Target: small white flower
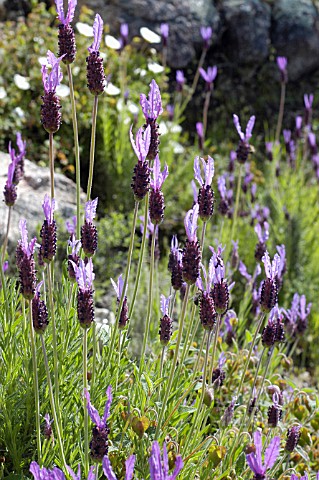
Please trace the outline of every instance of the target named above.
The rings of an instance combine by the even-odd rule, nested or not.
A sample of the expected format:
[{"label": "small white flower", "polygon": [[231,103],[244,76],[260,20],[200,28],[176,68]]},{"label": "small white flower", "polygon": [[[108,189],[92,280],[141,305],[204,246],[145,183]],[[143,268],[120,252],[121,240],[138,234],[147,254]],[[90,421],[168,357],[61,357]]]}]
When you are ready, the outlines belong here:
[{"label": "small white flower", "polygon": [[6,90],[2,87],[0,85],[0,99],[2,99],[6,98],[7,94]]},{"label": "small white flower", "polygon": [[18,117],[22,119],[25,118],[25,114],[23,110],[19,107],[16,107],[14,110],[14,112]]},{"label": "small white flower", "polygon": [[145,69],[137,68],[134,71],[134,73],[138,75],[139,73],[140,77],[144,77],[146,75],[147,71]]},{"label": "small white flower", "polygon": [[171,128],[171,132],[174,133],[178,133],[182,132],[182,126],[177,124],[173,124]]},{"label": "small white flower", "polygon": [[148,28],[146,27],[141,27],[140,29],[140,33],[143,39],[150,43],[161,43],[161,37],[157,34]]},{"label": "small white flower", "polygon": [[118,39],[110,35],[106,35],[105,38],[105,42],[106,46],[110,48],[115,50],[119,50],[121,48],[121,44]]},{"label": "small white flower", "polygon": [[77,22],[76,25],[76,27],[79,33],[87,37],[93,37],[93,27],[88,24],[81,22]]},{"label": "small white flower", "polygon": [[48,64],[47,57],[42,56],[44,57],[40,57],[39,56],[38,61],[42,67],[44,65],[47,66]]},{"label": "small white flower", "polygon": [[73,76],[77,76],[80,72],[80,67],[76,65],[76,66],[73,67],[72,72]]},{"label": "small white flower", "polygon": [[135,104],[131,102],[128,102],[128,108],[129,112],[133,114],[134,115],[138,115],[139,113],[139,107]]},{"label": "small white flower", "polygon": [[59,97],[65,97],[69,96],[70,92],[70,90],[69,86],[61,84],[56,87],[56,92]]},{"label": "small white flower", "polygon": [[105,91],[107,95],[114,96],[119,95],[121,91],[120,89],[111,83],[108,83],[106,87],[105,86]]},{"label": "small white flower", "polygon": [[168,128],[166,122],[162,121],[160,122],[159,123],[159,131],[161,135],[162,136],[167,134],[168,132]]},{"label": "small white flower", "polygon": [[22,90],[29,90],[30,88],[30,84],[26,77],[22,76],[18,74],[15,74],[14,77],[14,82],[17,87]]},{"label": "small white flower", "polygon": [[164,67],[157,63],[153,62],[148,64],[148,69],[152,72],[156,74],[157,73],[162,73],[164,71]]},{"label": "small white flower", "polygon": [[176,142],[171,142],[171,146],[173,147],[173,152],[176,154],[180,154],[184,153],[184,148],[180,143]]}]

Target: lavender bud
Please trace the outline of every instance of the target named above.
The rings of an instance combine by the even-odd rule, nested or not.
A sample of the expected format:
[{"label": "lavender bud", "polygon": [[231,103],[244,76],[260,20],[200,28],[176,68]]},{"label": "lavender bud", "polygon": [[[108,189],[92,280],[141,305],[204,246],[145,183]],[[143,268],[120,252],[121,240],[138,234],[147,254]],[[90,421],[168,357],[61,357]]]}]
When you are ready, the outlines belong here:
[{"label": "lavender bud", "polygon": [[264,347],[271,347],[275,344],[276,336],[276,324],[272,321],[268,321],[268,323],[264,328],[262,334],[262,343]]},{"label": "lavender bud", "polygon": [[159,328],[160,341],[163,346],[165,346],[169,343],[172,333],[172,320],[166,313],[160,320],[160,330]]},{"label": "lavender bud", "polygon": [[205,291],[204,290],[201,294],[200,301],[200,320],[202,325],[204,329],[210,331],[213,329],[216,322],[216,317],[217,317],[213,300],[209,293]]},{"label": "lavender bud", "polygon": [[161,190],[151,190],[150,194],[149,213],[151,222],[156,225],[161,224],[164,218],[164,211],[165,207],[164,200],[164,196]]},{"label": "lavender bud", "polygon": [[76,55],[76,51],[75,34],[73,29],[70,24],[59,24],[58,40],[59,50],[58,56],[60,57],[63,55],[65,55],[62,60],[64,64],[70,64],[74,62]]},{"label": "lavender bud", "polygon": [[263,281],[262,285],[260,297],[260,305],[262,310],[266,312],[270,312],[277,302],[278,290],[277,284],[276,280],[270,278],[267,278]]},{"label": "lavender bud", "polygon": [[195,284],[200,274],[201,248],[198,240],[190,241],[187,238],[186,244],[183,250],[182,265],[182,275],[183,279],[186,283],[190,285]]},{"label": "lavender bud", "polygon": [[276,322],[276,330],[275,343],[280,343],[284,341],[285,340],[285,336],[284,325],[280,318],[278,318]]},{"label": "lavender bud", "polygon": [[159,146],[160,142],[159,137],[160,135],[159,130],[159,126],[155,119],[149,118],[147,118],[147,123],[143,126],[145,130],[149,125],[151,129],[151,139],[147,157],[150,160],[154,160],[157,155],[159,152]]},{"label": "lavender bud", "polygon": [[258,411],[257,401],[257,397],[255,396],[254,396],[251,401],[248,407],[248,411],[249,415],[252,415],[253,411],[255,416],[256,415]]},{"label": "lavender bud", "polygon": [[213,298],[216,312],[220,314],[224,314],[228,309],[229,303],[229,293],[228,286],[226,281],[222,280],[221,282],[215,283],[212,291],[211,294]]},{"label": "lavender bud", "polygon": [[16,186],[13,182],[10,186],[6,185],[5,184],[4,193],[4,200],[6,205],[10,207],[13,206],[17,198],[17,191]]},{"label": "lavender bud", "polygon": [[89,328],[94,320],[94,308],[93,293],[93,289],[89,288],[83,289],[79,288],[77,300],[77,312],[79,321],[82,328]]},{"label": "lavender bud", "polygon": [[41,108],[41,122],[45,130],[50,133],[54,133],[58,131],[60,127],[61,123],[61,118],[62,116],[60,111],[61,109],[60,101],[56,94],[52,91],[48,91],[41,97],[43,101]]},{"label": "lavender bud", "polygon": [[182,264],[181,262],[177,262],[173,267],[171,273],[171,284],[174,289],[175,290],[179,290],[182,288],[183,284],[183,279],[182,275],[183,269]]},{"label": "lavender bud", "polygon": [[210,407],[214,399],[214,391],[212,389],[208,389],[206,388],[205,390],[203,402],[207,407]]},{"label": "lavender bud", "polygon": [[40,234],[42,241],[40,248],[40,255],[43,261],[49,264],[54,257],[56,253],[57,243],[57,232],[56,234],[57,229],[55,219],[50,223],[45,219],[41,229]]},{"label": "lavender bud", "polygon": [[97,249],[98,243],[97,227],[91,222],[88,222],[86,219],[84,224],[81,228],[81,242],[84,253],[89,257],[94,255]]},{"label": "lavender bud", "polygon": [[293,452],[297,445],[301,434],[300,431],[301,426],[297,425],[299,426],[294,426],[288,429],[287,435],[287,439],[285,447],[286,452]]},{"label": "lavender bud", "polygon": [[105,84],[106,79],[103,66],[103,60],[100,56],[100,54],[98,51],[94,51],[86,58],[87,66],[87,81],[88,81],[87,85],[92,95],[100,95],[104,92]]},{"label": "lavender bud", "polygon": [[225,378],[226,376],[225,372],[222,368],[218,367],[214,369],[213,368],[212,376],[212,380],[213,388],[216,389],[220,388],[224,383]]},{"label": "lavender bud", "polygon": [[32,300],[32,315],[33,325],[35,332],[39,334],[43,334],[45,330],[49,323],[48,317],[48,313],[46,305],[44,301],[40,299],[40,293],[38,290]]},{"label": "lavender bud", "polygon": [[273,428],[277,427],[278,424],[282,417],[282,410],[279,405],[274,403],[274,404],[269,407],[268,410],[268,426]]},{"label": "lavender bud", "polygon": [[[119,329],[124,329],[126,326],[129,320],[128,313],[128,307],[127,298],[128,297],[124,296],[121,313],[120,315],[119,322]],[[120,300],[118,297],[117,300],[118,306],[120,302]]]},{"label": "lavender bud", "polygon": [[147,160],[143,161],[139,161],[134,168],[134,173],[132,179],[131,187],[133,191],[135,200],[140,202],[144,198],[149,190],[150,182],[150,171],[149,164]]},{"label": "lavender bud", "polygon": [[226,409],[221,419],[221,425],[224,427],[228,426],[231,423],[234,413],[235,400],[233,399],[229,406]]},{"label": "lavender bud", "polygon": [[21,293],[23,297],[29,300],[33,299],[35,293],[36,283],[36,275],[35,262],[33,256],[29,256],[25,254],[21,246],[18,244],[16,251],[16,258],[17,264],[19,271],[19,280]]},{"label": "lavender bud", "polygon": [[214,193],[210,185],[202,186],[199,190],[198,198],[199,210],[199,216],[204,222],[208,221],[211,217],[213,213],[214,209]]},{"label": "lavender bud", "polygon": [[101,462],[104,456],[108,454],[108,436],[110,432],[108,425],[103,427],[94,426],[92,430],[92,438],[89,445],[90,449],[90,455],[92,460],[96,461]]}]

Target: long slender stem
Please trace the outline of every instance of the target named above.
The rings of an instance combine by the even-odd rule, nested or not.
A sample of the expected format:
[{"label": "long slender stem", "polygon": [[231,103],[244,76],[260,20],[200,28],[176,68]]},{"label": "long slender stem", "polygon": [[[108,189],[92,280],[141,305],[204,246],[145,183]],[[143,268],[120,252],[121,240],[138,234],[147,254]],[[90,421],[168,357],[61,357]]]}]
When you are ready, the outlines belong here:
[{"label": "long slender stem", "polygon": [[[256,385],[259,371],[262,361],[264,353],[266,349],[264,346],[257,365],[255,374],[254,379],[253,386],[252,386],[250,395],[249,399],[247,403],[247,407],[246,412],[247,413],[250,407],[251,402],[254,394],[254,390]],[[256,399],[256,405],[257,403],[257,397]],[[253,411],[252,414],[254,413]]]},{"label": "long slender stem", "polygon": [[[54,368],[54,383],[55,403],[59,413],[60,412],[59,405],[59,373],[58,364],[57,343],[56,324],[55,319],[54,304],[53,293],[52,278],[52,274],[51,263],[49,263],[47,267],[48,286],[48,290],[50,307],[52,327],[53,346]],[[58,425],[61,427],[60,421]],[[60,420],[60,415],[58,415],[59,419]]]},{"label": "long slender stem", "polygon": [[0,274],[1,280],[0,285],[0,289],[2,288],[4,296],[5,307],[6,313],[6,321],[9,322],[10,315],[9,310],[9,306],[8,299],[6,282],[3,269],[3,262],[1,262],[0,267]]},{"label": "long slender stem", "polygon": [[72,73],[70,65],[67,65],[67,69],[69,82],[70,94],[73,127],[74,137],[75,160],[76,178],[76,194],[77,216],[77,238],[80,238],[80,190],[81,186],[80,181],[80,160],[79,149],[78,130],[76,112],[75,100]]},{"label": "long slender stem", "polygon": [[41,466],[42,463],[42,456],[41,441],[40,418],[40,404],[39,397],[38,374],[37,367],[36,348],[35,337],[34,332],[32,314],[32,300],[29,303],[29,322],[31,346],[32,357],[33,373],[34,399],[35,398],[36,423],[37,439],[38,462]]},{"label": "long slender stem", "polygon": [[[86,403],[86,399],[84,395],[83,397],[84,405],[83,403],[84,411],[84,466],[85,476],[89,475],[88,474],[89,468],[89,450],[88,427],[88,413]],[[88,389],[87,370],[87,329],[85,328],[83,332],[83,389]]]},{"label": "long slender stem", "polygon": [[129,313],[129,318],[132,318],[133,313],[137,294],[137,292],[140,280],[141,271],[143,260],[145,248],[146,240],[147,227],[148,219],[149,194],[148,193],[145,200],[144,215],[144,225],[145,227],[143,231],[142,240],[139,256],[138,266],[135,281],[134,287]]},{"label": "long slender stem", "polygon": [[[151,314],[153,297],[153,285],[155,253],[156,231],[156,226],[152,235],[151,252],[150,266],[149,289],[147,311],[145,330],[143,337],[143,341],[141,357],[140,362],[140,372],[143,371],[146,346],[148,339],[150,327]],[[145,227],[146,229],[146,224]]]},{"label": "long slender stem", "polygon": [[171,388],[173,382],[174,374],[178,358],[180,345],[182,337],[183,326],[186,313],[188,299],[190,286],[187,284],[181,312],[181,318],[179,324],[179,328],[178,335],[176,343],[175,351],[170,373],[166,387],[165,394],[162,405],[155,434],[155,439],[159,438],[159,434],[161,429],[162,422]]},{"label": "long slender stem", "polygon": [[[218,314],[214,338],[213,348],[211,360],[211,368],[213,371],[214,367],[215,359],[217,348],[217,344],[220,330],[221,326],[221,314]],[[210,382],[209,383],[210,385]]]},{"label": "long slender stem", "polygon": [[242,172],[242,166],[240,163],[239,168],[239,170],[237,184],[236,198],[235,203],[233,219],[232,224],[231,234],[229,244],[230,248],[232,242],[231,242],[234,238],[234,234],[236,229],[237,223],[239,205],[240,197],[241,186]]},{"label": "long slender stem", "polygon": [[51,199],[53,199],[55,194],[54,181],[54,164],[53,145],[53,133],[49,133],[49,157],[50,175],[50,179],[51,195]]},{"label": "long slender stem", "polygon": [[64,454],[64,449],[60,430],[58,417],[57,412],[57,407],[55,403],[52,385],[50,374],[48,360],[44,340],[42,333],[41,336],[41,342],[44,359],[45,368],[47,377],[51,407],[53,417],[55,426],[57,439],[60,451],[61,458],[65,471],[67,471],[67,466]]},{"label": "long slender stem", "polygon": [[[130,240],[125,276],[122,293],[118,307],[118,309],[114,327],[112,331],[111,338],[110,347],[108,356],[107,365],[111,365],[116,336],[118,329],[119,320],[126,292],[129,279],[131,265],[133,248],[134,244],[134,239],[136,226],[139,204],[139,202],[135,202],[133,221],[132,226]],[[129,313],[129,318],[131,318],[132,311],[131,313],[132,307]]]},{"label": "long slender stem", "polygon": [[93,340],[92,338],[93,343],[92,362],[92,374],[90,383],[91,393],[93,390],[95,379],[96,372],[97,358],[97,345],[98,339],[96,329],[96,324],[97,323],[93,322],[92,328],[92,332]]},{"label": "long slender stem", "polygon": [[276,142],[280,141],[279,140],[280,135],[282,126],[283,116],[284,112],[285,98],[286,85],[283,81],[281,84],[281,89],[280,104],[278,118],[275,137]]},{"label": "long slender stem", "polygon": [[207,332],[206,343],[206,347],[204,367],[203,373],[202,388],[200,400],[190,431],[187,436],[187,439],[184,448],[184,457],[187,450],[188,446],[193,437],[193,433],[197,425],[197,422],[201,412],[205,395],[206,384],[207,372],[207,368],[208,362],[209,352],[211,337],[211,332]]},{"label": "long slender stem", "polygon": [[204,105],[203,112],[203,130],[204,142],[205,140],[206,132],[207,128],[208,112],[210,101],[211,94],[211,90],[210,90],[206,92]]},{"label": "long slender stem", "polygon": [[185,109],[192,98],[197,86],[200,75],[200,68],[202,68],[206,56],[207,50],[208,49],[204,48],[201,55],[197,68],[193,81],[190,91],[180,108],[179,111],[179,116],[180,114],[181,116]]},{"label": "long slender stem", "polygon": [[98,105],[98,96],[96,95],[95,94],[94,99],[92,114],[92,121],[91,138],[90,151],[89,174],[87,188],[87,201],[89,201],[91,197],[91,192],[93,179],[94,163],[95,150],[96,128],[97,115]]},{"label": "long slender stem", "polygon": [[4,241],[2,248],[2,252],[1,261],[2,265],[3,265],[6,253],[8,242],[9,232],[11,220],[11,216],[12,208],[13,207],[9,206],[8,213],[7,226],[6,233]]}]

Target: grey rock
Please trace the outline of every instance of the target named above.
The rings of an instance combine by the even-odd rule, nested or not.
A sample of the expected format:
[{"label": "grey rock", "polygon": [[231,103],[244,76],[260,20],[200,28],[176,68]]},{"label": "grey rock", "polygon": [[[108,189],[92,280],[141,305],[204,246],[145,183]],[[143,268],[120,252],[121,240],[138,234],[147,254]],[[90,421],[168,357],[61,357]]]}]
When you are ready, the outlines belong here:
[{"label": "grey rock", "polygon": [[200,26],[212,26],[214,34],[213,40],[216,41],[219,31],[220,19],[218,11],[211,1],[203,0],[167,0],[165,1],[153,0],[80,0],[77,2],[80,6],[85,4],[101,15],[105,23],[109,23],[111,32],[115,36],[119,36],[120,23],[128,23],[131,37],[139,34],[141,27],[147,27],[159,34],[161,23],[168,23],[170,28],[168,51],[168,64],[176,68],[185,68],[195,57],[196,49],[200,49],[202,42],[200,31]]},{"label": "grey rock", "polygon": [[240,64],[260,64],[267,58],[269,50],[270,42],[271,11],[270,6],[259,0],[224,0],[222,10],[224,14],[224,26],[225,30],[222,43],[225,53],[232,62]]},{"label": "grey rock", "polygon": [[[17,188],[18,199],[12,209],[9,237],[9,250],[14,249],[17,241],[20,237],[19,226],[19,220],[24,217],[27,221],[29,236],[39,236],[38,226],[42,224],[43,218],[43,214],[42,205],[45,194],[50,194],[50,177],[48,168],[40,167],[25,159],[25,176],[19,184]],[[56,212],[64,219],[68,219],[74,215],[76,210],[76,187],[73,181],[67,178],[63,174],[55,173],[55,184]],[[0,192],[3,192],[7,177],[7,172],[10,161],[10,157],[8,154],[0,153]],[[3,240],[6,229],[8,213],[8,208],[2,200],[0,203],[0,244]],[[83,205],[86,198],[83,193],[81,199]]]},{"label": "grey rock", "polygon": [[278,55],[285,56],[288,58],[288,74],[290,79],[295,80],[308,73],[319,68],[319,17],[318,10],[312,0],[277,0],[274,5],[272,14],[273,18],[272,41]]}]

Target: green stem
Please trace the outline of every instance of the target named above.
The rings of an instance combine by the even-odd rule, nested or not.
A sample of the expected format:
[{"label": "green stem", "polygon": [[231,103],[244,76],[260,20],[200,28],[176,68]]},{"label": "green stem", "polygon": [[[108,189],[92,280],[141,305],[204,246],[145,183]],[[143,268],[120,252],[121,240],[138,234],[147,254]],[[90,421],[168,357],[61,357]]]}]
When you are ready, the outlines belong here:
[{"label": "green stem", "polygon": [[[199,321],[195,323],[195,327],[192,332],[191,332],[193,324],[194,324],[194,319],[196,308],[195,304],[193,302],[190,318],[188,322],[184,343],[180,360],[177,370],[176,377],[178,380],[181,369],[184,364],[185,359],[186,355],[190,348],[192,344],[199,325]],[[193,288],[193,292],[195,291]]]},{"label": "green stem", "polygon": [[207,224],[206,220],[204,223],[203,221],[203,225],[201,235],[201,243],[200,241],[201,249],[202,253],[203,253],[205,237],[206,230]]},{"label": "green stem", "polygon": [[278,118],[277,124],[275,137],[275,141],[278,142],[279,141],[282,125],[284,111],[285,99],[286,84],[283,81],[281,84],[281,89],[280,104]]},{"label": "green stem", "polygon": [[192,441],[193,433],[194,431],[197,426],[198,419],[200,415],[202,408],[205,395],[206,384],[207,372],[207,368],[208,362],[209,352],[211,337],[211,332],[207,332],[206,347],[204,367],[203,375],[202,388],[200,400],[190,431],[187,436],[187,439],[183,450],[184,452],[184,457],[191,439]]},{"label": "green stem", "polygon": [[72,72],[71,69],[71,65],[67,65],[67,69],[69,82],[70,94],[71,103],[72,117],[74,137],[75,160],[76,180],[76,194],[77,216],[77,238],[80,238],[80,191],[81,187],[80,180],[80,159],[79,148],[78,131],[75,101]]},{"label": "green stem", "polygon": [[[84,420],[84,468],[85,476],[87,477],[89,469],[89,450],[88,427],[88,413],[86,403],[86,398],[83,394]],[[83,391],[88,388],[87,371],[87,330],[88,329],[84,328],[83,333]]]},{"label": "green stem", "polygon": [[240,163],[239,168],[239,170],[237,184],[236,198],[235,203],[233,219],[232,224],[231,234],[229,243],[230,249],[231,247],[232,241],[234,238],[234,234],[236,229],[237,223],[239,205],[240,197],[241,186],[242,172],[242,166]]},{"label": "green stem", "polygon": [[[217,344],[221,326],[221,314],[218,314],[217,317],[216,329],[215,331],[213,347],[211,363],[211,368],[213,371],[214,367],[215,359],[217,348]],[[209,383],[210,385],[210,382]]]},{"label": "green stem", "polygon": [[[259,371],[262,361],[264,353],[266,349],[266,347],[264,347],[260,356],[257,366],[253,384],[250,395],[249,400],[247,403],[246,416],[248,411],[253,397],[254,391],[257,381]],[[255,409],[255,407],[252,412],[251,416],[253,416]],[[256,406],[257,404],[257,395],[256,397]]]},{"label": "green stem", "polygon": [[[152,308],[153,292],[153,283],[154,271],[155,253],[156,231],[157,227],[155,225],[154,230],[152,237],[151,250],[150,269],[149,286],[149,290],[146,321],[145,331],[143,336],[143,340],[142,351],[140,361],[140,374],[143,370],[144,366],[144,358],[145,354],[146,346],[148,339],[150,327],[151,313]],[[146,229],[147,224],[145,224],[144,227]]]},{"label": "green stem", "polygon": [[190,286],[191,285],[187,284],[181,312],[181,318],[179,324],[179,328],[174,355],[169,378],[166,386],[164,399],[162,405],[155,434],[155,439],[158,439],[165,410],[173,381],[174,377],[174,374],[178,358],[179,350],[181,341],[184,322],[186,314],[187,305],[189,293]]},{"label": "green stem", "polygon": [[40,421],[40,403],[39,398],[38,375],[37,368],[36,347],[35,338],[33,325],[32,312],[32,300],[29,303],[29,316],[30,330],[31,350],[32,354],[33,376],[33,382],[35,403],[36,419],[37,442],[38,458],[38,462],[41,467],[42,461],[41,438]]},{"label": "green stem", "polygon": [[149,194],[148,193],[145,200],[144,217],[144,227],[141,246],[139,254],[139,258],[137,271],[131,303],[130,309],[129,312],[129,318],[132,318],[133,313],[137,294],[137,292],[140,280],[141,271],[143,260],[145,248],[148,218],[148,216]]},{"label": "green stem", "polygon": [[89,201],[91,197],[91,192],[93,179],[94,163],[95,148],[96,128],[97,115],[98,103],[98,96],[96,95],[95,94],[94,99],[92,114],[92,124],[91,135],[90,154],[89,171],[89,175],[87,187],[87,201]]},{"label": "green stem", "polygon": [[50,176],[51,195],[51,199],[55,198],[54,197],[55,192],[54,185],[54,164],[53,145],[53,133],[49,133],[49,156]]},{"label": "green stem", "polygon": [[[58,363],[57,344],[57,340],[56,327],[54,307],[53,291],[52,282],[53,272],[51,268],[51,262],[47,266],[48,288],[49,299],[51,315],[52,327],[53,352],[54,360],[54,384],[55,402],[58,412],[60,412],[59,403],[59,374]],[[59,425],[61,428],[60,418],[61,420],[60,413],[59,415]]]},{"label": "green stem", "polygon": [[207,51],[208,50],[204,48],[201,55],[195,75],[193,81],[191,88],[179,111],[179,116],[181,116],[194,94],[197,86],[200,75],[200,69],[203,66]]},{"label": "green stem", "polygon": [[10,315],[9,311],[9,307],[7,291],[7,287],[4,273],[3,268],[3,261],[0,266],[0,269],[1,285],[4,296],[4,299],[6,315],[6,321],[9,322]]},{"label": "green stem", "polygon": [[[111,338],[110,347],[108,355],[107,365],[111,365],[116,336],[118,329],[119,320],[126,292],[129,279],[131,265],[133,248],[134,244],[134,239],[136,226],[138,210],[139,206],[139,202],[136,201],[135,203],[133,220],[130,238],[130,242],[129,246],[128,257],[122,294],[119,302],[117,314],[114,327],[112,331]],[[132,308],[129,313],[129,318],[131,318]]]},{"label": "green stem", "polygon": [[[192,382],[195,377],[198,370],[202,353],[203,349],[204,349],[205,339],[205,335],[203,335],[201,342],[200,347],[198,351],[196,362],[193,368],[193,373],[191,379]],[[200,321],[196,322],[199,324]]]},{"label": "green stem", "polygon": [[93,350],[92,355],[93,359],[92,360],[92,375],[90,383],[90,387],[92,393],[94,385],[96,371],[97,357],[97,346],[98,338],[96,332],[96,324],[94,321],[92,326],[93,342]]},{"label": "green stem", "polygon": [[64,454],[64,449],[60,430],[59,423],[56,406],[54,398],[52,384],[50,374],[48,360],[44,340],[42,333],[40,336],[43,354],[46,373],[50,399],[52,413],[56,432],[57,439],[60,451],[61,458],[65,471],[67,471],[67,466]]},{"label": "green stem", "polygon": [[2,248],[2,252],[1,261],[3,267],[3,265],[4,261],[8,243],[9,232],[11,220],[11,216],[12,208],[13,207],[9,206],[8,214],[7,225],[6,233],[4,241]]},{"label": "green stem", "polygon": [[203,111],[203,138],[204,136],[203,142],[205,142],[206,131],[207,129],[208,112],[210,101],[211,94],[211,90],[209,90],[208,92],[207,90],[205,97],[205,101]]}]

